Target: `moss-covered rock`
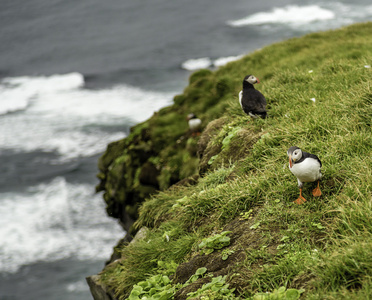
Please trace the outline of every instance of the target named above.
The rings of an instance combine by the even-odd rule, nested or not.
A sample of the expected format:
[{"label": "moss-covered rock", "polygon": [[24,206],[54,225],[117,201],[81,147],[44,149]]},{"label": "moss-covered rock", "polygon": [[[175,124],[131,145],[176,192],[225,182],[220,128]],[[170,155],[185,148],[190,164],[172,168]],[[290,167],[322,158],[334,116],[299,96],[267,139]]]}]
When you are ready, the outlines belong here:
[{"label": "moss-covered rock", "polygon": [[249,153],[250,149],[258,140],[263,133],[260,129],[260,131],[250,128],[250,129],[240,126],[234,126],[236,125],[235,121],[229,122],[227,117],[222,117],[209,123],[202,134],[198,144],[198,152],[200,160],[199,167],[199,171],[200,175],[205,174],[208,170],[217,169],[225,165],[230,165],[242,159]]}]

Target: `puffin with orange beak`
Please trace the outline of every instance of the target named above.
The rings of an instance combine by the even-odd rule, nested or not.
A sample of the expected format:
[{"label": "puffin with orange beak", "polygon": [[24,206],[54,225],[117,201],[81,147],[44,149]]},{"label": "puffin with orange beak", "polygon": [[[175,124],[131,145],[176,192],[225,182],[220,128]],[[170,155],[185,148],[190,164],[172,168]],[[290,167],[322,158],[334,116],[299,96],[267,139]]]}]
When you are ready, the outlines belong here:
[{"label": "puffin with orange beak", "polygon": [[287,154],[289,158],[289,168],[292,173],[297,177],[298,184],[300,191],[299,198],[294,201],[297,204],[303,204],[306,200],[302,195],[302,189],[305,182],[312,182],[317,181],[317,186],[312,192],[315,197],[321,196],[321,191],[319,187],[319,182],[322,176],[321,172],[321,168],[322,164],[320,160],[316,155],[304,152],[299,148],[295,146],[293,146],[288,149]]}]

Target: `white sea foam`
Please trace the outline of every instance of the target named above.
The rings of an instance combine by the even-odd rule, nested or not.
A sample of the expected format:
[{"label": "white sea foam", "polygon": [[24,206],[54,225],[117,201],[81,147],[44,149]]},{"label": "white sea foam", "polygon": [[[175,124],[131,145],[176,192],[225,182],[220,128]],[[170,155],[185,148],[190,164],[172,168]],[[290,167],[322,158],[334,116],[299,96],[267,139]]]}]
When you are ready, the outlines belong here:
[{"label": "white sea foam", "polygon": [[70,73],[68,74],[47,76],[29,77],[30,76],[12,77],[4,78],[2,82],[8,85],[13,87],[17,87],[21,90],[27,95],[37,94],[43,92],[49,92],[66,91],[78,88],[83,87],[84,83],[84,79],[82,74],[78,73]]},{"label": "white sea foam", "polygon": [[21,266],[39,261],[45,261],[50,262],[65,258],[72,257],[83,260],[96,259],[106,260],[111,254],[113,245],[124,236],[124,232],[114,219],[109,219],[105,214],[104,204],[101,195],[94,195],[90,184],[69,184],[63,177],[59,177],[50,182],[32,187],[25,193],[0,193],[0,272],[16,272]]},{"label": "white sea foam", "polygon": [[6,87],[2,86],[0,86],[0,116],[9,113],[17,111],[26,109],[29,103],[29,100],[23,97],[22,96],[22,92],[20,91],[17,92],[13,91],[9,91]]},{"label": "white sea foam", "polygon": [[72,292],[78,292],[89,291],[89,288],[85,280],[80,280],[80,281],[72,283],[66,285],[66,290],[71,293]]},{"label": "white sea foam", "polygon": [[231,20],[227,22],[228,26],[237,27],[260,25],[283,25],[288,26],[295,30],[310,31],[326,30],[358,22],[369,20],[372,15],[372,6],[365,6],[354,4],[346,4],[338,2],[322,2],[309,5],[299,6],[301,5],[290,5],[283,7],[278,7],[266,12],[259,12],[237,20]]},{"label": "white sea foam", "polygon": [[213,61],[213,65],[216,67],[220,67],[226,65],[227,63],[241,59],[243,56],[244,55],[239,55],[237,56],[232,56],[222,57],[217,59]]},{"label": "white sea foam", "polygon": [[[152,115],[154,111],[171,103],[173,93],[165,93],[146,91],[135,87],[124,85],[119,85],[109,89],[99,90],[92,90],[84,89],[84,80],[82,75],[78,73],[46,77],[29,77],[7,78],[0,83],[3,94],[1,95],[0,110],[5,113],[14,110],[8,108],[15,107],[24,108],[24,111],[13,114],[0,115],[0,126],[2,130],[0,137],[0,149],[11,149],[15,151],[29,151],[38,150],[59,152],[62,160],[83,156],[89,156],[103,151],[109,142],[125,137],[124,125],[137,123],[143,121]],[[123,130],[109,133],[101,129],[106,126],[119,126],[123,124]]]},{"label": "white sea foam", "polygon": [[225,65],[230,62],[238,60],[243,57],[243,55],[239,55],[237,56],[233,56],[221,57],[214,60],[208,57],[206,57],[195,59],[190,59],[182,63],[181,65],[183,69],[191,71],[195,71],[200,69],[212,67],[220,67]]},{"label": "white sea foam", "polygon": [[202,58],[194,59],[190,59],[182,63],[182,68],[186,70],[193,71],[200,69],[207,68],[211,66],[212,64],[212,62],[210,58],[208,57],[204,57]]},{"label": "white sea foam", "polygon": [[84,80],[82,75],[78,73],[71,73],[64,75],[56,75],[48,77],[43,76],[39,77],[29,77],[25,76],[13,78],[6,78],[2,80],[0,87],[0,115],[19,110],[22,110],[26,108],[33,97],[37,97],[39,94],[54,93],[61,91],[66,91],[77,88],[82,87],[84,83]]},{"label": "white sea foam", "polygon": [[269,12],[260,12],[249,16],[245,18],[233,21],[229,21],[228,24],[234,27],[238,27],[250,25],[255,25],[272,23],[295,24],[302,24],[309,23],[320,20],[329,20],[335,18],[335,13],[330,10],[322,8],[316,5],[300,6],[294,5],[290,5],[283,8],[275,8]]}]

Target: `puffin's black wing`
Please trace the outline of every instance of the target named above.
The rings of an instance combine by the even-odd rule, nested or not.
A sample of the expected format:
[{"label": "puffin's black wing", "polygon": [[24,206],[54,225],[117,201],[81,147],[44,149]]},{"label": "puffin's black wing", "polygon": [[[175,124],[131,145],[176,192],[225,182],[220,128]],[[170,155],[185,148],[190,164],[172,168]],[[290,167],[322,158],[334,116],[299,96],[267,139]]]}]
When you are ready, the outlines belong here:
[{"label": "puffin's black wing", "polygon": [[306,152],[302,152],[302,157],[299,162],[305,159],[306,158],[312,158],[318,161],[320,165],[321,168],[322,166],[322,164],[319,158],[315,154],[311,154]]},{"label": "puffin's black wing", "polygon": [[264,117],[266,117],[266,100],[262,93],[257,90],[253,88],[248,88],[250,89],[244,89],[243,92],[242,99],[241,104],[242,102],[242,107],[245,113],[248,114],[250,113],[260,115]]}]

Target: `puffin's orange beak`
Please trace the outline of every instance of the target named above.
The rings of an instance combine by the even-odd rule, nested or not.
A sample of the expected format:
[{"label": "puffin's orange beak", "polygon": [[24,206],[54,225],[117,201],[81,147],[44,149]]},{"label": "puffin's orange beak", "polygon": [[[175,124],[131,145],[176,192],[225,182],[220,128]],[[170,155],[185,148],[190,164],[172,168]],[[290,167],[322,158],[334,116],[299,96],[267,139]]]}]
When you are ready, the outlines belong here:
[{"label": "puffin's orange beak", "polygon": [[292,167],[293,163],[292,165],[292,159],[290,154],[289,157],[289,165],[291,169]]},{"label": "puffin's orange beak", "polygon": [[256,77],[256,81],[257,79],[256,83],[260,83],[259,79]]}]

